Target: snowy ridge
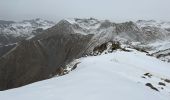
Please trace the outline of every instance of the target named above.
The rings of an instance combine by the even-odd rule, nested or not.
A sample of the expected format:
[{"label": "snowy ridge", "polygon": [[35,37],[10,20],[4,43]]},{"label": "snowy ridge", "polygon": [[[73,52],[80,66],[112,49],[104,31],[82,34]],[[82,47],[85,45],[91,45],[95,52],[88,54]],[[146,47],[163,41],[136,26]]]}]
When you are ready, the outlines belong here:
[{"label": "snowy ridge", "polygon": [[136,23],[141,27],[149,26],[153,27],[157,27],[161,28],[166,29],[170,28],[170,22],[162,21],[148,20],[138,20]]},{"label": "snowy ridge", "polygon": [[[119,51],[109,54],[98,56],[88,57],[79,59],[79,63],[76,69],[70,73],[62,77],[58,77],[43,81],[35,83],[19,88],[0,92],[0,98],[6,100],[16,100],[21,99],[30,100],[30,99],[34,100],[38,99],[45,100],[54,100],[58,99],[63,100],[103,100],[105,99],[110,100],[116,99],[121,100],[147,100],[148,98],[151,100],[169,100],[170,96],[170,83],[164,81],[164,79],[170,78],[170,72],[169,68],[170,64],[166,63],[160,61],[155,58],[147,56],[143,53],[138,52],[133,50],[133,52],[125,52]],[[145,85],[148,83],[152,84],[159,91],[157,91]],[[165,84],[166,86],[158,84],[161,82]],[[147,76],[146,72],[151,74],[151,76]]]}]

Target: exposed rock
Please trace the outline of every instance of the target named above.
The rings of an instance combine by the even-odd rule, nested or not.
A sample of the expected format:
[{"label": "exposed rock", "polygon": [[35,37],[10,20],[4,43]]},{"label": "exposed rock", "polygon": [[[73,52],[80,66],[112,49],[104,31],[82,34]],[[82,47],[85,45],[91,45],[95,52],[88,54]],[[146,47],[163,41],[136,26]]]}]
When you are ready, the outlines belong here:
[{"label": "exposed rock", "polygon": [[170,79],[164,79],[165,82],[170,83]]},{"label": "exposed rock", "polygon": [[121,46],[121,44],[117,41],[113,41],[112,43],[112,47],[111,48],[113,52],[113,50],[122,49]]},{"label": "exposed rock", "polygon": [[97,52],[102,53],[103,51],[107,49],[107,43],[105,43],[101,45],[94,48],[93,52]]},{"label": "exposed rock", "polygon": [[145,79],[147,77],[142,76],[141,77]]},{"label": "exposed rock", "polygon": [[146,83],[145,85],[156,91],[160,91],[150,83]]},{"label": "exposed rock", "polygon": [[145,73],[144,76],[146,76],[150,78],[152,77],[152,74],[148,73]]},{"label": "exposed rock", "polygon": [[60,67],[59,67],[56,72],[57,74],[57,75],[61,76],[65,74],[64,72],[64,68]]},{"label": "exposed rock", "polygon": [[75,64],[71,69],[71,71],[76,69],[78,64],[81,62],[79,62]]},{"label": "exposed rock", "polygon": [[159,82],[158,85],[166,86],[166,84],[162,82]]}]

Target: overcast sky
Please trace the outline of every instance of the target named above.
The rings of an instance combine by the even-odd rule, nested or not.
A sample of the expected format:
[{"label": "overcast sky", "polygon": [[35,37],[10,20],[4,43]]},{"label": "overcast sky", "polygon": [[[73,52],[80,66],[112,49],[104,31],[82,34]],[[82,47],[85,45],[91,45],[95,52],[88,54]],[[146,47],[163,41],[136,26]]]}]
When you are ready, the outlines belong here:
[{"label": "overcast sky", "polygon": [[19,20],[36,18],[40,18],[57,21],[64,18],[85,18],[92,17],[100,19],[107,19],[115,21],[129,20],[148,19],[162,20],[166,20],[170,21],[170,0],[0,0],[0,19],[7,20]]}]

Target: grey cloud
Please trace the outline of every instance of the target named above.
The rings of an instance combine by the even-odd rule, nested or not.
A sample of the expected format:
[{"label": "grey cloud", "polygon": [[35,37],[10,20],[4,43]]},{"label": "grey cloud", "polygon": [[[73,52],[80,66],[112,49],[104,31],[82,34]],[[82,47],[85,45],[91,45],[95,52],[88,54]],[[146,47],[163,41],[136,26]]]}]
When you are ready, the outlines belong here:
[{"label": "grey cloud", "polygon": [[120,20],[128,20],[147,19],[166,20],[170,20],[170,0],[0,0],[0,19],[11,20],[18,20],[36,18],[38,17],[51,20],[57,20],[55,21],[65,18],[71,18],[78,17],[82,18],[93,17],[101,19],[108,19],[117,21]]}]

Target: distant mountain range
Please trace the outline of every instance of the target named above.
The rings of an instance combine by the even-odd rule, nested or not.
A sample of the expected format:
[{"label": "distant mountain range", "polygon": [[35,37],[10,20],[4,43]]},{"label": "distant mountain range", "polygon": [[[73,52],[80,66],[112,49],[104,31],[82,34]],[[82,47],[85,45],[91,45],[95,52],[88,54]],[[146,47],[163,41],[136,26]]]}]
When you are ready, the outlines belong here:
[{"label": "distant mountain range", "polygon": [[[170,43],[169,39],[170,33],[170,22],[158,22],[151,20],[150,21],[140,20],[136,22],[131,21],[122,23],[115,23],[108,20],[98,20],[93,18],[87,19],[80,19],[77,18],[73,19],[68,19],[62,20],[56,24],[50,21],[40,19],[26,20],[20,22],[6,21],[0,21],[0,77],[0,90],[4,90],[21,86],[34,82],[50,78],[56,75],[61,72],[61,69],[64,69],[66,65],[75,59],[79,58],[83,56],[94,55],[94,49],[97,47],[102,48],[106,45],[102,45],[111,41],[118,42],[124,47],[121,48],[126,48],[126,47],[138,50],[147,52],[151,56],[155,56],[165,61],[170,62],[169,56],[169,49],[166,53],[162,51],[170,48]],[[159,46],[157,42],[162,42],[165,44]],[[156,56],[158,55],[162,55],[163,52],[165,56]],[[167,44],[166,48],[163,47]]]},{"label": "distant mountain range", "polygon": [[54,24],[55,26],[55,23],[51,21],[43,20],[39,18],[31,20],[26,20],[19,22],[10,21],[6,21],[0,20],[0,45],[6,45],[8,44],[17,42],[27,38],[33,36],[37,34],[43,30],[53,26]]}]

